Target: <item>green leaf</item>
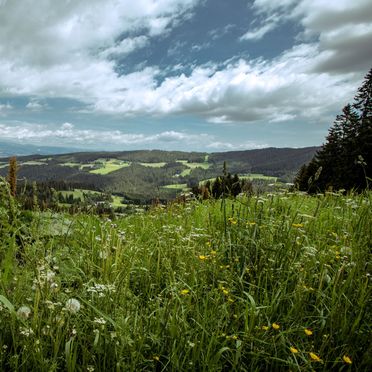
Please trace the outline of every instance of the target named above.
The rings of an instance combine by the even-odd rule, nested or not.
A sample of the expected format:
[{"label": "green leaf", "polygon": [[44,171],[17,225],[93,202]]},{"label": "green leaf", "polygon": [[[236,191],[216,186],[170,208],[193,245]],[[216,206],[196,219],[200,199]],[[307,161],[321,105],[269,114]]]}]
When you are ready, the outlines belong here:
[{"label": "green leaf", "polygon": [[15,309],[13,305],[5,296],[1,295],[0,296],[0,302],[3,303],[4,306],[12,313],[16,312],[15,311]]}]

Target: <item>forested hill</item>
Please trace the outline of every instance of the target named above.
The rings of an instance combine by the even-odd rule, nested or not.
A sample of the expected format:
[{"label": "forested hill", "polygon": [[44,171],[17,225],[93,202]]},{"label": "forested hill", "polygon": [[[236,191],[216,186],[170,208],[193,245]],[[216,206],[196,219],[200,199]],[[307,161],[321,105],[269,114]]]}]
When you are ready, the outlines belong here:
[{"label": "forested hill", "polygon": [[[221,174],[224,162],[226,161],[228,172],[244,176],[251,175],[258,175],[275,177],[284,182],[291,182],[299,169],[302,165],[309,162],[319,148],[315,147],[297,148],[268,148],[264,149],[215,153],[149,150],[114,152],[83,152],[53,155],[36,155],[22,156],[17,158],[19,168],[18,178],[30,181],[45,182],[63,182],[76,187],[102,191],[125,196],[135,199],[150,199],[154,197],[171,198],[179,191],[203,181],[213,178]],[[0,163],[0,176],[7,175],[9,158],[1,158]]]}]

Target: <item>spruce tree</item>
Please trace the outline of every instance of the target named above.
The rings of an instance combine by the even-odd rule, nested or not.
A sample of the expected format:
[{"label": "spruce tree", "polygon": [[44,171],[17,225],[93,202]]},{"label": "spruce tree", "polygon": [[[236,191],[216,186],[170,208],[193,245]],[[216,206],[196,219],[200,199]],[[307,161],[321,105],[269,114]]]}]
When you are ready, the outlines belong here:
[{"label": "spruce tree", "polygon": [[363,85],[359,88],[354,100],[354,104],[345,106],[341,115],[338,115],[326,138],[326,142],[314,157],[308,165],[301,168],[295,179],[295,183],[300,190],[307,191],[312,193],[329,189],[362,190],[369,187],[369,181],[372,175],[372,68],[365,78]]}]

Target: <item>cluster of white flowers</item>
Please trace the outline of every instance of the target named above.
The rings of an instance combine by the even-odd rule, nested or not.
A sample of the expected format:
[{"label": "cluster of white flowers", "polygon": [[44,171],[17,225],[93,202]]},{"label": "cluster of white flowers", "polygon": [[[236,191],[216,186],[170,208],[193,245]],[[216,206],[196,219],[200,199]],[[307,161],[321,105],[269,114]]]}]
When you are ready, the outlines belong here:
[{"label": "cluster of white flowers", "polygon": [[98,318],[96,317],[93,322],[98,325],[104,325],[106,324],[106,320],[103,318]]},{"label": "cluster of white flowers", "polygon": [[93,284],[92,286],[84,285],[86,286],[86,290],[88,293],[97,294],[99,298],[100,297],[104,297],[109,293],[114,293],[116,292],[116,288],[114,284],[100,284],[96,283],[98,284]]},{"label": "cluster of white flowers", "polygon": [[28,337],[34,334],[33,330],[31,328],[21,327],[20,330],[20,334],[25,336]]},{"label": "cluster of white flowers", "polygon": [[[34,279],[33,283],[33,287],[34,291],[38,286],[40,288],[44,288],[48,286],[51,290],[55,291],[58,290],[58,284],[57,284],[55,279],[56,275],[55,271],[51,270],[49,267],[49,265],[44,263],[45,262],[40,262],[37,268],[37,278]],[[56,269],[58,269],[57,265],[56,267],[55,265]]]}]

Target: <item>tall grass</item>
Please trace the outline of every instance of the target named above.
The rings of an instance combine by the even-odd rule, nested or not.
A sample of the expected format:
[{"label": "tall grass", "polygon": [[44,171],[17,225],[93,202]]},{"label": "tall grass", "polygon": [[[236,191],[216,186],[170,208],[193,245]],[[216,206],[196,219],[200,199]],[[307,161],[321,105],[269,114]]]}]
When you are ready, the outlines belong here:
[{"label": "tall grass", "polygon": [[[335,194],[313,197],[300,194],[283,193],[233,200],[195,202],[185,205],[174,205],[112,221],[89,215],[63,216],[36,212],[27,224],[19,220],[17,229],[10,231],[9,226],[2,229],[0,318],[0,369],[23,371],[83,370],[94,371],[184,370],[199,371],[345,370],[349,368],[367,370],[372,368],[370,340],[372,319],[371,310],[371,194],[343,196]],[[16,235],[21,232],[23,236],[22,260],[16,259]],[[72,298],[80,304],[79,310],[73,306]]]}]

